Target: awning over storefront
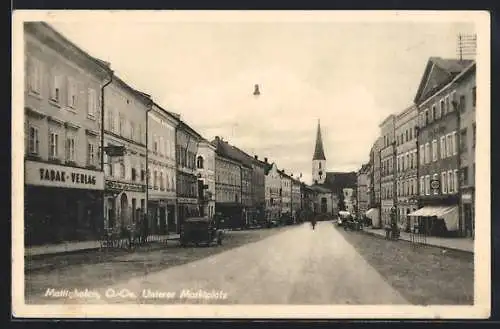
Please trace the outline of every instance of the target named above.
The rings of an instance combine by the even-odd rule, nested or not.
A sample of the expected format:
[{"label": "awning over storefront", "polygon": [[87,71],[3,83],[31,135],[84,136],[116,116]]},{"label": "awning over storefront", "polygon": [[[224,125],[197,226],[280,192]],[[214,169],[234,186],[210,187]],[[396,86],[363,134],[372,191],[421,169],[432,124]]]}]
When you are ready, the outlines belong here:
[{"label": "awning over storefront", "polygon": [[447,228],[450,231],[458,230],[458,206],[428,206],[419,209],[407,215],[409,216],[416,217],[436,217],[444,220]]}]

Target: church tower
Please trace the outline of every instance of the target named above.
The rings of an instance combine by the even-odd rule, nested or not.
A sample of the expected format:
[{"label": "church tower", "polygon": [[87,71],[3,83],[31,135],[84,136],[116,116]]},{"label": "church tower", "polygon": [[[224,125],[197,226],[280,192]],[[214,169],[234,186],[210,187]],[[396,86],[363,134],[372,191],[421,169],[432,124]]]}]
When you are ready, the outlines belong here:
[{"label": "church tower", "polygon": [[322,184],[325,182],[326,174],[326,158],[324,152],[321,132],[320,125],[320,121],[318,120],[315,148],[312,161],[312,176],[313,184]]}]

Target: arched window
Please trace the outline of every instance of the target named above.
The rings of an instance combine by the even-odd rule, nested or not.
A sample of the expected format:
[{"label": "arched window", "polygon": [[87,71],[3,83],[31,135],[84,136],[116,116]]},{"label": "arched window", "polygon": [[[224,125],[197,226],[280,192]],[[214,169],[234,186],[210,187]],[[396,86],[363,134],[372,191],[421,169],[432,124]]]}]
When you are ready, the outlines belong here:
[{"label": "arched window", "polygon": [[203,169],[203,164],[204,166],[203,160],[204,160],[202,156],[198,156],[197,159],[197,168],[199,169]]}]

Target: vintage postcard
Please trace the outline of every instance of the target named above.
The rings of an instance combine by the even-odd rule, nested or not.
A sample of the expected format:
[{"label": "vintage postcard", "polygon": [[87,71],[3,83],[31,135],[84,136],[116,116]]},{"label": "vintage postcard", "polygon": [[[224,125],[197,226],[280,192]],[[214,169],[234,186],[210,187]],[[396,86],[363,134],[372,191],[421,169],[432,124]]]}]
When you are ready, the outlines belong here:
[{"label": "vintage postcard", "polygon": [[12,265],[12,310],[15,317],[194,318],[423,318],[427,319],[488,318],[490,314],[490,144],[490,17],[488,12],[452,11],[15,11],[13,17]]}]

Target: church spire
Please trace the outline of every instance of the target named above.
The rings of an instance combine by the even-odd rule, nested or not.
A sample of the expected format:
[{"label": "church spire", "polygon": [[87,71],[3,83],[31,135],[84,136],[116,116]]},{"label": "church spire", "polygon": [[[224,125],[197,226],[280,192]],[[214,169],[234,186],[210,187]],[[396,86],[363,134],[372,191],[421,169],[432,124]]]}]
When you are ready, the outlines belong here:
[{"label": "church spire", "polygon": [[317,133],[316,140],[315,149],[313,157],[313,160],[326,160],[326,158],[324,154],[324,152],[322,140],[320,125],[320,120],[318,119]]}]

